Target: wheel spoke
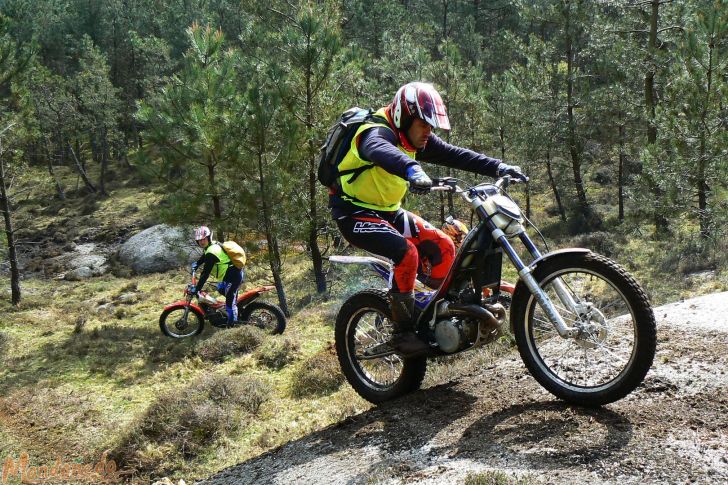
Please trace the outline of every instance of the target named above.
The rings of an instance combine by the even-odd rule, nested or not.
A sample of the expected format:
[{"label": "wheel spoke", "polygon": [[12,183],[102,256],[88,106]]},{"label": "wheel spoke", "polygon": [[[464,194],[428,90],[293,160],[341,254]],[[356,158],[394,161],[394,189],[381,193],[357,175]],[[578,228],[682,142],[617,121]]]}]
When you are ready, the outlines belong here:
[{"label": "wheel spoke", "polygon": [[[366,349],[388,342],[391,334],[391,326],[387,317],[369,308],[368,310],[358,315],[353,325],[353,339],[354,347],[353,356],[361,356]],[[373,384],[380,387],[386,387],[395,383],[402,372],[403,362],[398,355],[389,355],[381,358],[361,360],[357,358],[355,363],[364,378]]]},{"label": "wheel spoke", "polygon": [[[570,326],[583,325],[587,334],[573,339],[554,339],[558,332],[532,297],[529,315],[530,337],[532,344],[545,371],[570,385],[586,388],[604,385],[617,377],[625,368],[629,361],[628,355],[632,352],[635,344],[634,335],[635,322],[629,311],[629,304],[610,282],[600,275],[584,271],[572,270],[557,276],[562,280],[576,302],[590,306],[591,310],[588,319],[581,319],[571,311],[565,308],[552,286],[548,284],[544,286],[553,304],[564,320]],[[613,313],[621,313],[617,322]]]}]

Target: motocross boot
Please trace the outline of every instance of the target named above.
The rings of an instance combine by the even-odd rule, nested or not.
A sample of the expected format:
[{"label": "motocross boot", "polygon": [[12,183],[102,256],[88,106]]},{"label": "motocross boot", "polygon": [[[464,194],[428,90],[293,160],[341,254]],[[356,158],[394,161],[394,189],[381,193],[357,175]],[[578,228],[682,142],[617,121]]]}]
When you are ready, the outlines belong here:
[{"label": "motocross boot", "polygon": [[414,318],[414,292],[400,293],[390,291],[388,294],[392,315],[393,330],[391,339],[388,344],[396,350],[396,352],[406,357],[414,357],[422,355],[429,351],[429,345],[418,337],[414,330],[415,323]]}]

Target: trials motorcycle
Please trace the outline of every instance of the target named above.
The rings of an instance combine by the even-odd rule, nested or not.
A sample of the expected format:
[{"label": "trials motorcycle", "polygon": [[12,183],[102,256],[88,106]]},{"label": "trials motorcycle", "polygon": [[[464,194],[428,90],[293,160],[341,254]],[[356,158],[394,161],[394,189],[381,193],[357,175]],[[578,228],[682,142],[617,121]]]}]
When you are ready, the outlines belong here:
[{"label": "trials motorcycle", "polygon": [[[227,328],[227,315],[224,298],[219,300],[214,296],[204,291],[200,291],[196,296],[197,304],[192,302],[197,281],[195,275],[194,267],[191,271],[191,283],[186,285],[183,299],[166,306],[160,316],[159,323],[161,331],[166,335],[173,338],[183,338],[198,335],[203,331],[206,321],[214,326],[223,328]],[[275,289],[275,286],[262,286],[245,291],[238,295],[237,302],[239,324],[248,324],[256,326],[271,334],[281,334],[286,329],[286,318],[282,310],[274,304],[261,301],[255,301],[261,294]]]},{"label": "trials motorcycle", "polygon": [[[479,223],[465,237],[447,277],[439,289],[429,289],[417,281],[415,300],[416,332],[430,346],[429,355],[407,358],[396,353],[386,344],[392,333],[391,313],[385,289],[365,289],[350,296],[340,308],[335,325],[335,345],[342,371],[356,392],[371,403],[382,403],[418,389],[425,375],[428,358],[454,354],[478,348],[499,338],[509,326],[522,360],[534,378],[548,391],[567,402],[585,406],[599,406],[619,400],[631,392],[641,383],[652,364],[656,348],[656,325],[653,312],[644,290],[626,270],[610,259],[584,248],[568,248],[542,254],[526,232],[524,224],[529,223],[507,191],[512,179],[508,176],[461,190],[454,178],[435,179],[431,191],[449,191],[460,195],[476,212]],[[392,268],[390,262],[377,257],[330,256],[330,262],[365,264],[388,281]],[[517,270],[519,277],[511,296],[500,279],[504,253]],[[534,260],[525,264],[510,242],[518,238]],[[510,320],[501,302],[510,300]]]}]

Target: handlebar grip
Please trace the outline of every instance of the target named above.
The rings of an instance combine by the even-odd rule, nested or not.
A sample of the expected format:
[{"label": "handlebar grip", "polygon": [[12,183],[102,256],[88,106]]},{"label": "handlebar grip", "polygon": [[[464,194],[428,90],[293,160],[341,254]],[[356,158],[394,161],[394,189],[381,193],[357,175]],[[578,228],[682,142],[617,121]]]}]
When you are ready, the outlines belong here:
[{"label": "handlebar grip", "polygon": [[430,191],[433,192],[440,191],[449,192],[453,191],[453,188],[449,186],[434,186],[430,188]]}]

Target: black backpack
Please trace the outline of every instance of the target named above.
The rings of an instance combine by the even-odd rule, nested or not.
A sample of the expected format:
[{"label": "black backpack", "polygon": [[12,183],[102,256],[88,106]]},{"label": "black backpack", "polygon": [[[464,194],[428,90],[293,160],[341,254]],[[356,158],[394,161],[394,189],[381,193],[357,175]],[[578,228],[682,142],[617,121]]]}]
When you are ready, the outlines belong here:
[{"label": "black backpack", "polygon": [[352,182],[359,174],[374,166],[369,165],[339,172],[338,166],[348,151],[356,131],[362,124],[373,121],[387,124],[386,119],[374,116],[374,112],[370,109],[363,109],[356,106],[343,112],[337,121],[329,130],[325,141],[320,150],[318,169],[318,181],[326,187],[333,187],[340,176],[349,174],[356,173],[348,182]]}]

